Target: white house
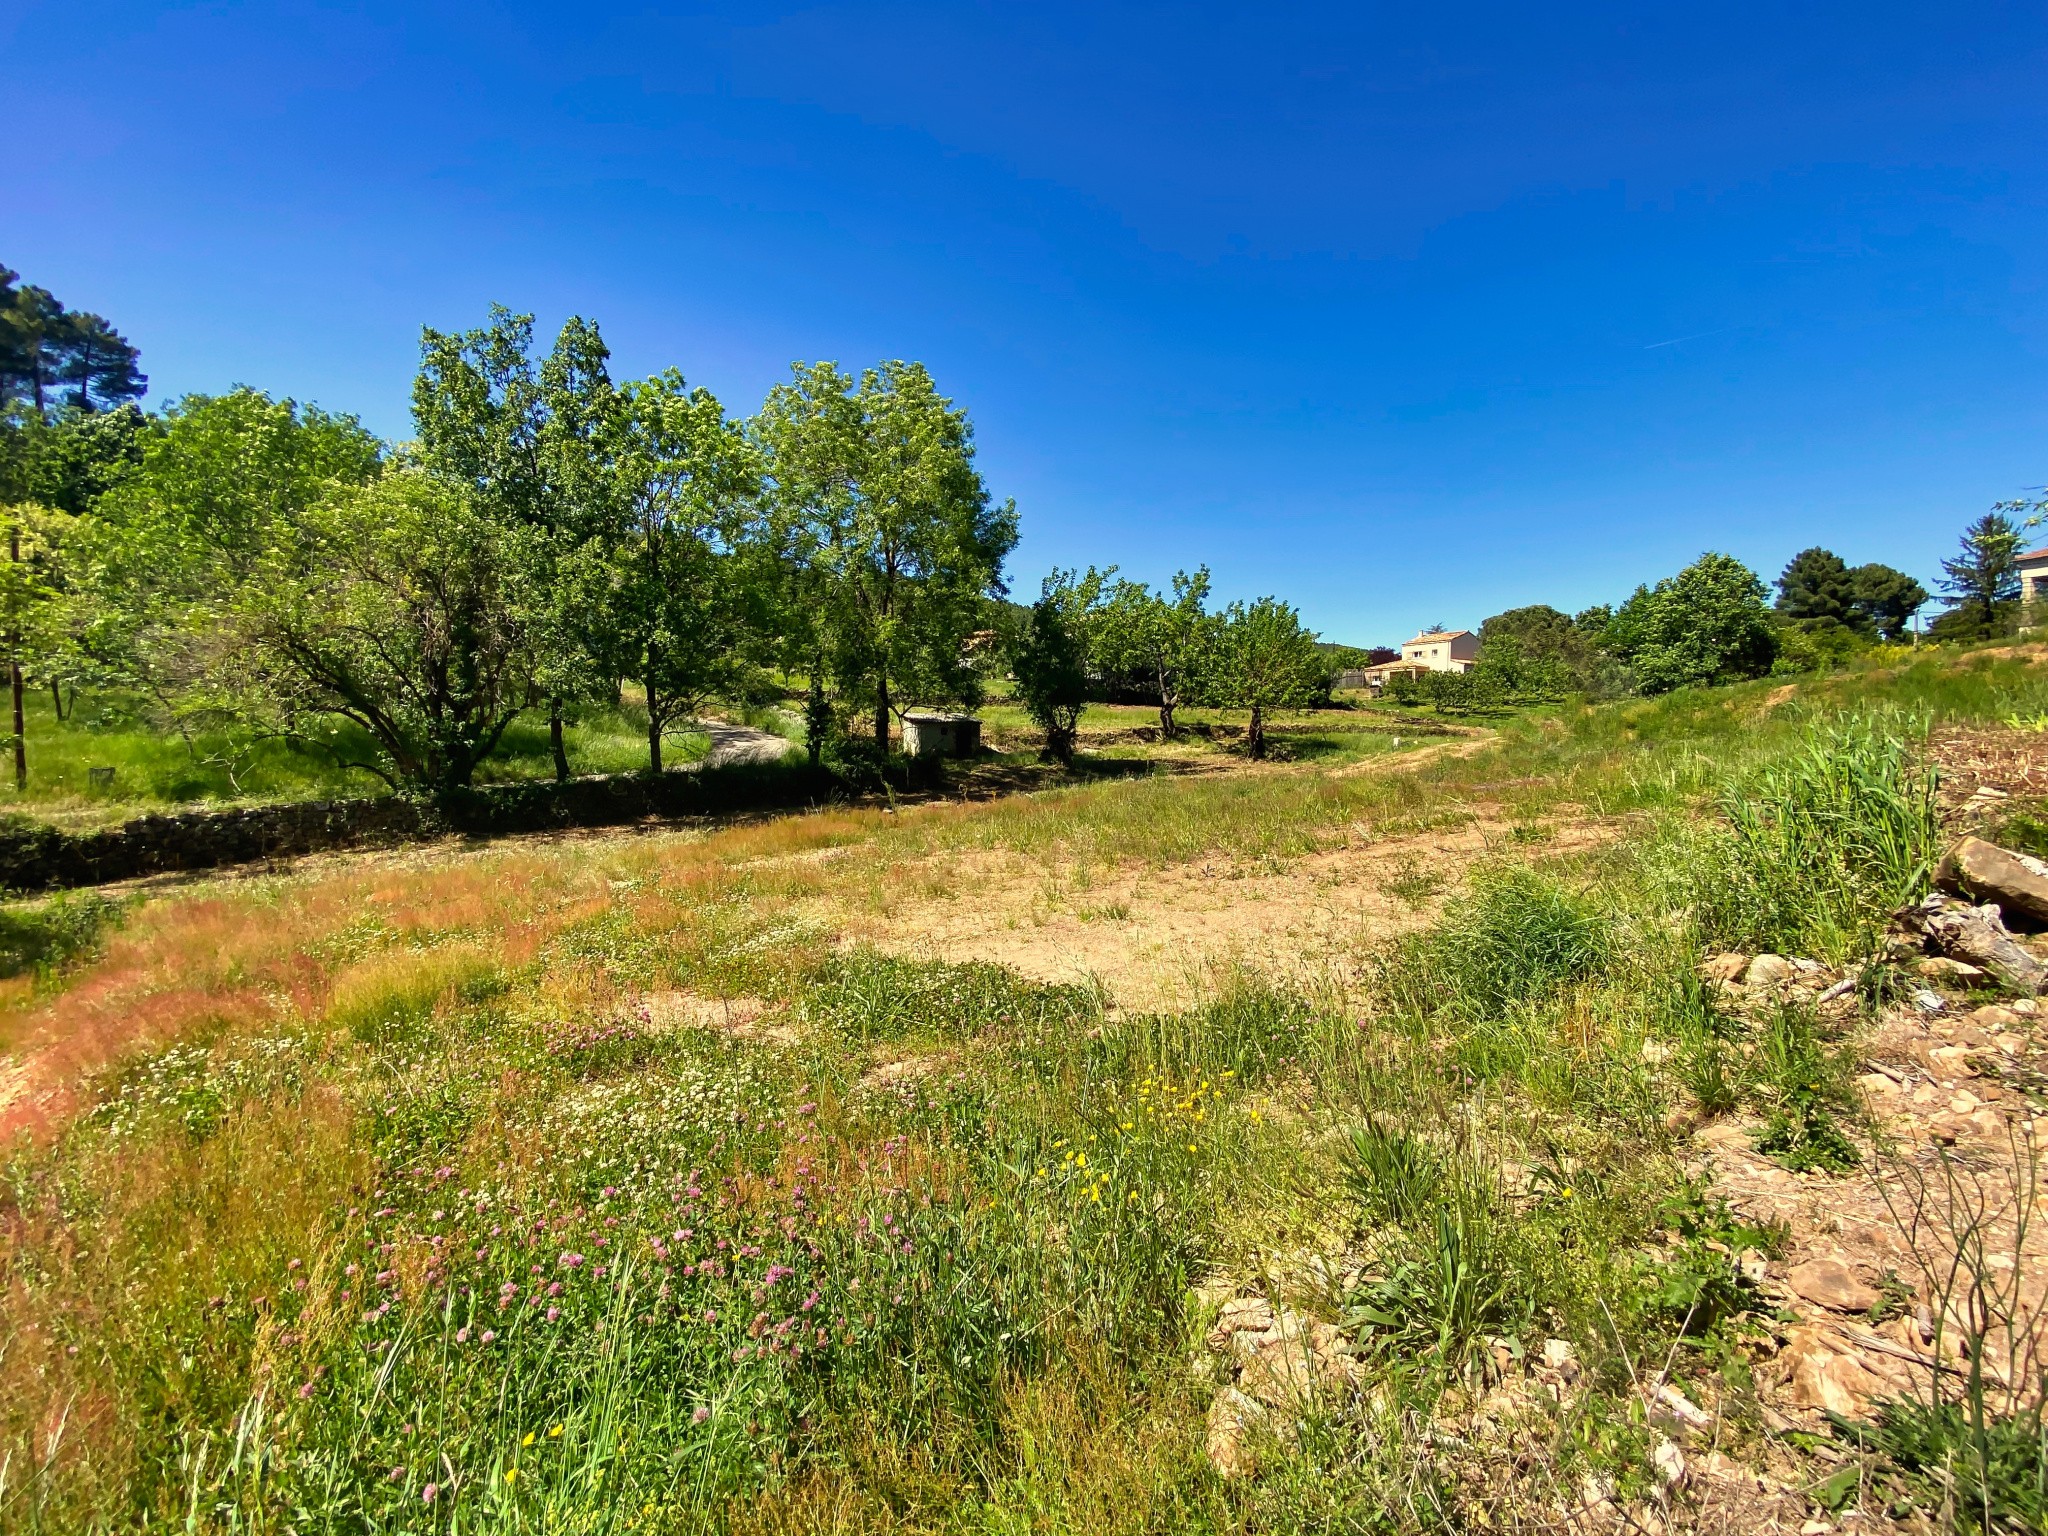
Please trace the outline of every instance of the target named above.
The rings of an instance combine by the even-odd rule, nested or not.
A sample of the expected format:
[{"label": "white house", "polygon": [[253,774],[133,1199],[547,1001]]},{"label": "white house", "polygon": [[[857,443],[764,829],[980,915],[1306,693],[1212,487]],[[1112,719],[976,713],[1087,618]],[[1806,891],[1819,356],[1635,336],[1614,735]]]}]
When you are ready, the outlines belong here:
[{"label": "white house", "polygon": [[1422,632],[1402,645],[1400,661],[1383,663],[1365,670],[1364,679],[1367,686],[1375,690],[1383,688],[1390,677],[1399,673],[1442,672],[1465,672],[1471,670],[1477,659],[1479,643],[1476,633],[1464,630]]},{"label": "white house", "polygon": [[1404,644],[1402,650],[1403,663],[1426,670],[1460,672],[1469,671],[1476,662],[1479,646],[1478,636],[1470,630],[1423,632]]}]

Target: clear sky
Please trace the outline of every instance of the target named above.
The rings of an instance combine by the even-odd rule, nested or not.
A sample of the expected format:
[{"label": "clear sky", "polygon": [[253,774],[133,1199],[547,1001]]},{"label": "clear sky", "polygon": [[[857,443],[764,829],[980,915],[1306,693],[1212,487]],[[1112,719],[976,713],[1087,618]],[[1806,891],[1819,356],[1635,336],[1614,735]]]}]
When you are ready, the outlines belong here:
[{"label": "clear sky", "polygon": [[20,0],[0,7],[0,261],[114,322],[142,348],[154,400],[241,382],[348,410],[401,437],[419,325],[473,325],[492,301],[535,312],[544,330],[577,311],[601,323],[623,374],[674,364],[746,413],[794,359],[920,358],[973,416],[990,485],[1021,508],[1020,592],[1053,564],[1113,563],[1151,581],[1206,561],[1224,597],[1279,593],[1329,637],[1366,644],[1540,600],[1575,610],[1723,548],[1771,575],[1808,543],[1934,577],[1966,519],[2048,478],[2048,13],[2040,4],[1483,5],[745,4]]}]

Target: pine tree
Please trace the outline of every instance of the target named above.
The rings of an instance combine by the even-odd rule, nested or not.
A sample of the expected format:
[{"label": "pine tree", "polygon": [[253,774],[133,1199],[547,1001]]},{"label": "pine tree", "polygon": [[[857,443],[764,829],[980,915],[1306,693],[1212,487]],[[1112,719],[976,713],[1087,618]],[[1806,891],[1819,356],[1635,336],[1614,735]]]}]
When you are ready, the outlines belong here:
[{"label": "pine tree", "polygon": [[2009,632],[2016,625],[2020,583],[2016,562],[2021,542],[2018,530],[2002,512],[1993,510],[1972,523],[1962,538],[1959,557],[1942,561],[1946,579],[1941,583],[1950,608],[1930,631],[1941,638],[1978,639],[1995,637]]}]

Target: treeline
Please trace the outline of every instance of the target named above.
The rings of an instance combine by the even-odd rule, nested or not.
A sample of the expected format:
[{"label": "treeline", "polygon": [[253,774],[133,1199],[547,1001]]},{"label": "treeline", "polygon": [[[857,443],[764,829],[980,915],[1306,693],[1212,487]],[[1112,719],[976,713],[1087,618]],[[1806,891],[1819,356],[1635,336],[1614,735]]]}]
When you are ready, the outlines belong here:
[{"label": "treeline", "polygon": [[569,773],[561,732],[564,709],[636,686],[645,705],[649,768],[660,770],[664,739],[708,701],[765,698],[777,673],[808,679],[812,752],[865,725],[881,744],[900,700],[972,703],[981,690],[976,638],[985,635],[1017,528],[1014,507],[992,500],[975,465],[971,425],[919,365],[891,361],[853,376],[830,364],[802,365],[746,420],[674,371],[616,381],[598,328],[572,319],[541,355],[528,318],[499,310],[473,332],[424,332],[410,443],[387,445],[354,419],[247,390],[188,396],[155,415],[85,399],[55,404],[16,387],[8,403],[4,472],[10,545],[0,617],[19,676],[65,700],[79,686],[131,690],[168,729],[225,728],[338,755],[350,721],[376,745],[363,767],[399,788],[440,796],[465,786],[522,711],[548,712],[559,777]]},{"label": "treeline", "polygon": [[1171,739],[1180,733],[1176,712],[1185,704],[1206,704],[1249,711],[1246,745],[1254,759],[1267,755],[1266,725],[1272,711],[1328,703],[1335,678],[1331,660],[1291,606],[1272,597],[1208,609],[1209,572],[1178,573],[1166,593],[1091,567],[1085,574],[1057,570],[1044,581],[1040,597],[1013,627],[1008,646],[1018,699],[1045,733],[1047,756],[1070,762],[1085,705],[1098,700],[1144,700],[1158,709],[1162,734]]},{"label": "treeline", "polygon": [[[1639,588],[1620,606],[1600,605],[1572,615],[1540,603],[1493,615],[1480,626],[1478,656],[1470,672],[1393,676],[1388,693],[1400,703],[1430,703],[1448,712],[1480,711],[1576,696],[1610,698],[1829,670],[1873,646],[1909,640],[1914,619],[1933,598],[1917,580],[1887,565],[1869,563],[1853,567],[1832,551],[1817,546],[1797,553],[1772,585],[1733,557],[1711,552],[1672,577]],[[2011,636],[2031,617],[2023,612],[2017,561],[2025,520],[2038,520],[2048,502],[2008,502],[1971,523],[1956,557],[1944,561],[1943,610],[1925,629],[1931,641],[1970,642]]]},{"label": "treeline", "polygon": [[[1265,712],[1328,696],[1329,671],[1291,608],[1272,600],[1207,612],[1207,572],[1177,580],[1170,597],[1106,574],[1057,574],[1029,611],[1004,602],[1003,566],[1018,537],[1014,505],[994,502],[976,467],[971,424],[918,363],[886,362],[855,376],[831,364],[797,365],[751,417],[738,418],[675,370],[617,381],[597,326],[573,318],[541,353],[529,318],[499,309],[472,332],[424,331],[408,442],[385,443],[354,418],[242,388],[142,412],[133,347],[122,390],[96,375],[63,396],[61,359],[0,374],[0,485],[10,556],[0,568],[0,627],[14,684],[17,785],[26,783],[22,690],[47,687],[60,720],[83,688],[132,700],[162,730],[278,740],[432,798],[462,790],[522,713],[546,713],[557,778],[570,776],[563,721],[579,704],[617,704],[629,687],[645,715],[648,769],[662,771],[665,741],[712,702],[756,704],[799,691],[810,754],[871,772],[906,704],[976,706],[991,673],[1012,669],[1056,756],[1072,755],[1069,661],[1095,694],[1107,676],[1157,702],[1168,734],[1183,699],[1241,704],[1253,712],[1251,749],[1263,755]],[[41,289],[22,289],[35,315],[68,313]]]}]

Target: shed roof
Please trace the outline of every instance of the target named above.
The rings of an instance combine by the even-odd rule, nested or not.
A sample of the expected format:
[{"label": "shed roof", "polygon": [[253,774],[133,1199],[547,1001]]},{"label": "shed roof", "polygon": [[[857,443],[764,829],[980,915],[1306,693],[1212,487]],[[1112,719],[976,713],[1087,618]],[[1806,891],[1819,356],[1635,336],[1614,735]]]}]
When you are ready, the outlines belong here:
[{"label": "shed roof", "polygon": [[1410,645],[1427,642],[1451,640],[1471,634],[1471,631],[1460,629],[1451,631],[1427,632],[1419,634],[1404,644]]}]

